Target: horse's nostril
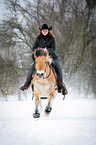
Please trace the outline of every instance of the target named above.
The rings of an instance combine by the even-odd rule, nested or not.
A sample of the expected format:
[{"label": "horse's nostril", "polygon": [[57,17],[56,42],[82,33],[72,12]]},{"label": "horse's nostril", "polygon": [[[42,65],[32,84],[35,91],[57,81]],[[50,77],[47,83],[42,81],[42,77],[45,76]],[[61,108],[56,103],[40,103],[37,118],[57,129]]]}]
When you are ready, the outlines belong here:
[{"label": "horse's nostril", "polygon": [[41,79],[44,75],[44,71],[42,69],[41,71],[37,70],[37,74],[36,72],[37,77]]},{"label": "horse's nostril", "polygon": [[43,76],[45,74],[43,73],[39,74],[41,73],[37,73],[37,76]]},{"label": "horse's nostril", "polygon": [[44,75],[44,73],[37,73],[37,77],[40,78],[42,78]]},{"label": "horse's nostril", "polygon": [[39,73],[37,73],[37,76],[39,76]]},{"label": "horse's nostril", "polygon": [[45,75],[43,74],[45,73],[41,73],[41,76]]}]

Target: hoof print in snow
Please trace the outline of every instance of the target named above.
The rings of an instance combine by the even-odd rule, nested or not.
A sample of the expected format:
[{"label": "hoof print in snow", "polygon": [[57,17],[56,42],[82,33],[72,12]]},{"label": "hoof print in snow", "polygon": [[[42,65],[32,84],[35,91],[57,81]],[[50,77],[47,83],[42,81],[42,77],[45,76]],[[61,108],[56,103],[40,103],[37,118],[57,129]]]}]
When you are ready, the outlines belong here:
[{"label": "hoof print in snow", "polygon": [[34,113],[33,116],[35,118],[39,118],[40,117],[40,113]]}]

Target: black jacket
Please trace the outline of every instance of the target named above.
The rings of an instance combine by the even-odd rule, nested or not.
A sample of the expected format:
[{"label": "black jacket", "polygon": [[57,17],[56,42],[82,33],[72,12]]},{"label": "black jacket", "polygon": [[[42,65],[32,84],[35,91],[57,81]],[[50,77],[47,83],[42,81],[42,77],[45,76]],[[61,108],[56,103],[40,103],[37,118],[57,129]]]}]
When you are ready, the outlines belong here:
[{"label": "black jacket", "polygon": [[49,32],[47,36],[42,35],[42,32],[36,39],[33,46],[32,51],[35,52],[33,51],[39,47],[40,48],[47,48],[50,56],[54,59],[57,59],[57,55],[55,53],[56,47],[55,43],[55,39]]}]

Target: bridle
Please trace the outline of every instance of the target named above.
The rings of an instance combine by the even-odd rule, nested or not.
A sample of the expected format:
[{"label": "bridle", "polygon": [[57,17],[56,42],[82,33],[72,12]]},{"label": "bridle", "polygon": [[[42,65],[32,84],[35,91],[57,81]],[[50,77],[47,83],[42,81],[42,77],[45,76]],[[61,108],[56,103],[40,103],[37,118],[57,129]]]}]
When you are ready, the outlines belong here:
[{"label": "bridle", "polygon": [[51,73],[51,69],[48,62],[46,62],[46,65],[44,73],[45,71],[44,75],[46,72],[46,67],[49,66],[50,71],[48,75],[45,77],[43,77],[43,79],[47,79],[50,75]]},{"label": "bridle", "polygon": [[[48,75],[49,76],[44,77],[43,75],[43,79],[46,79],[50,76],[52,68],[50,67],[49,62],[45,62],[46,66],[45,68],[44,75],[46,72],[46,68],[49,67],[50,71]],[[44,50],[41,48],[39,48],[35,50],[34,55],[35,59],[37,57],[36,54],[36,50]],[[47,55],[46,51],[45,54]]]}]

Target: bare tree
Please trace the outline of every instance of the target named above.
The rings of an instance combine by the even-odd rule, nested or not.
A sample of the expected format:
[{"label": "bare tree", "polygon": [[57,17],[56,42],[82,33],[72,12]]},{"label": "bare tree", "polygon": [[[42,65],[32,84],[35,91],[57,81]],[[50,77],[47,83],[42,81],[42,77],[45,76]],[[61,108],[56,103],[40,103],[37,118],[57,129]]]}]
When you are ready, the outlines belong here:
[{"label": "bare tree", "polygon": [[[73,1],[69,0],[56,0],[50,1],[34,0],[32,4],[30,1],[21,0],[4,0],[5,5],[8,10],[7,15],[3,20],[0,27],[0,51],[2,55],[2,59],[6,62],[12,62],[13,67],[16,71],[17,76],[21,76],[25,74],[26,75],[32,61],[31,58],[31,49],[33,45],[35,38],[38,33],[38,28],[44,23],[48,23],[48,25],[53,26],[53,31],[56,41],[56,51],[63,70],[63,75],[64,79],[69,86],[79,90],[79,92],[85,92],[87,94],[92,91],[96,95],[95,87],[96,89],[96,82],[95,78],[96,78],[95,68],[96,64],[95,60],[96,56],[96,50],[95,52],[96,44],[95,40],[96,36],[96,18],[95,11],[96,13],[95,2],[93,7],[93,1],[89,0],[84,1],[84,0],[79,1],[77,0]],[[90,2],[92,2],[92,6],[90,8]]]}]

